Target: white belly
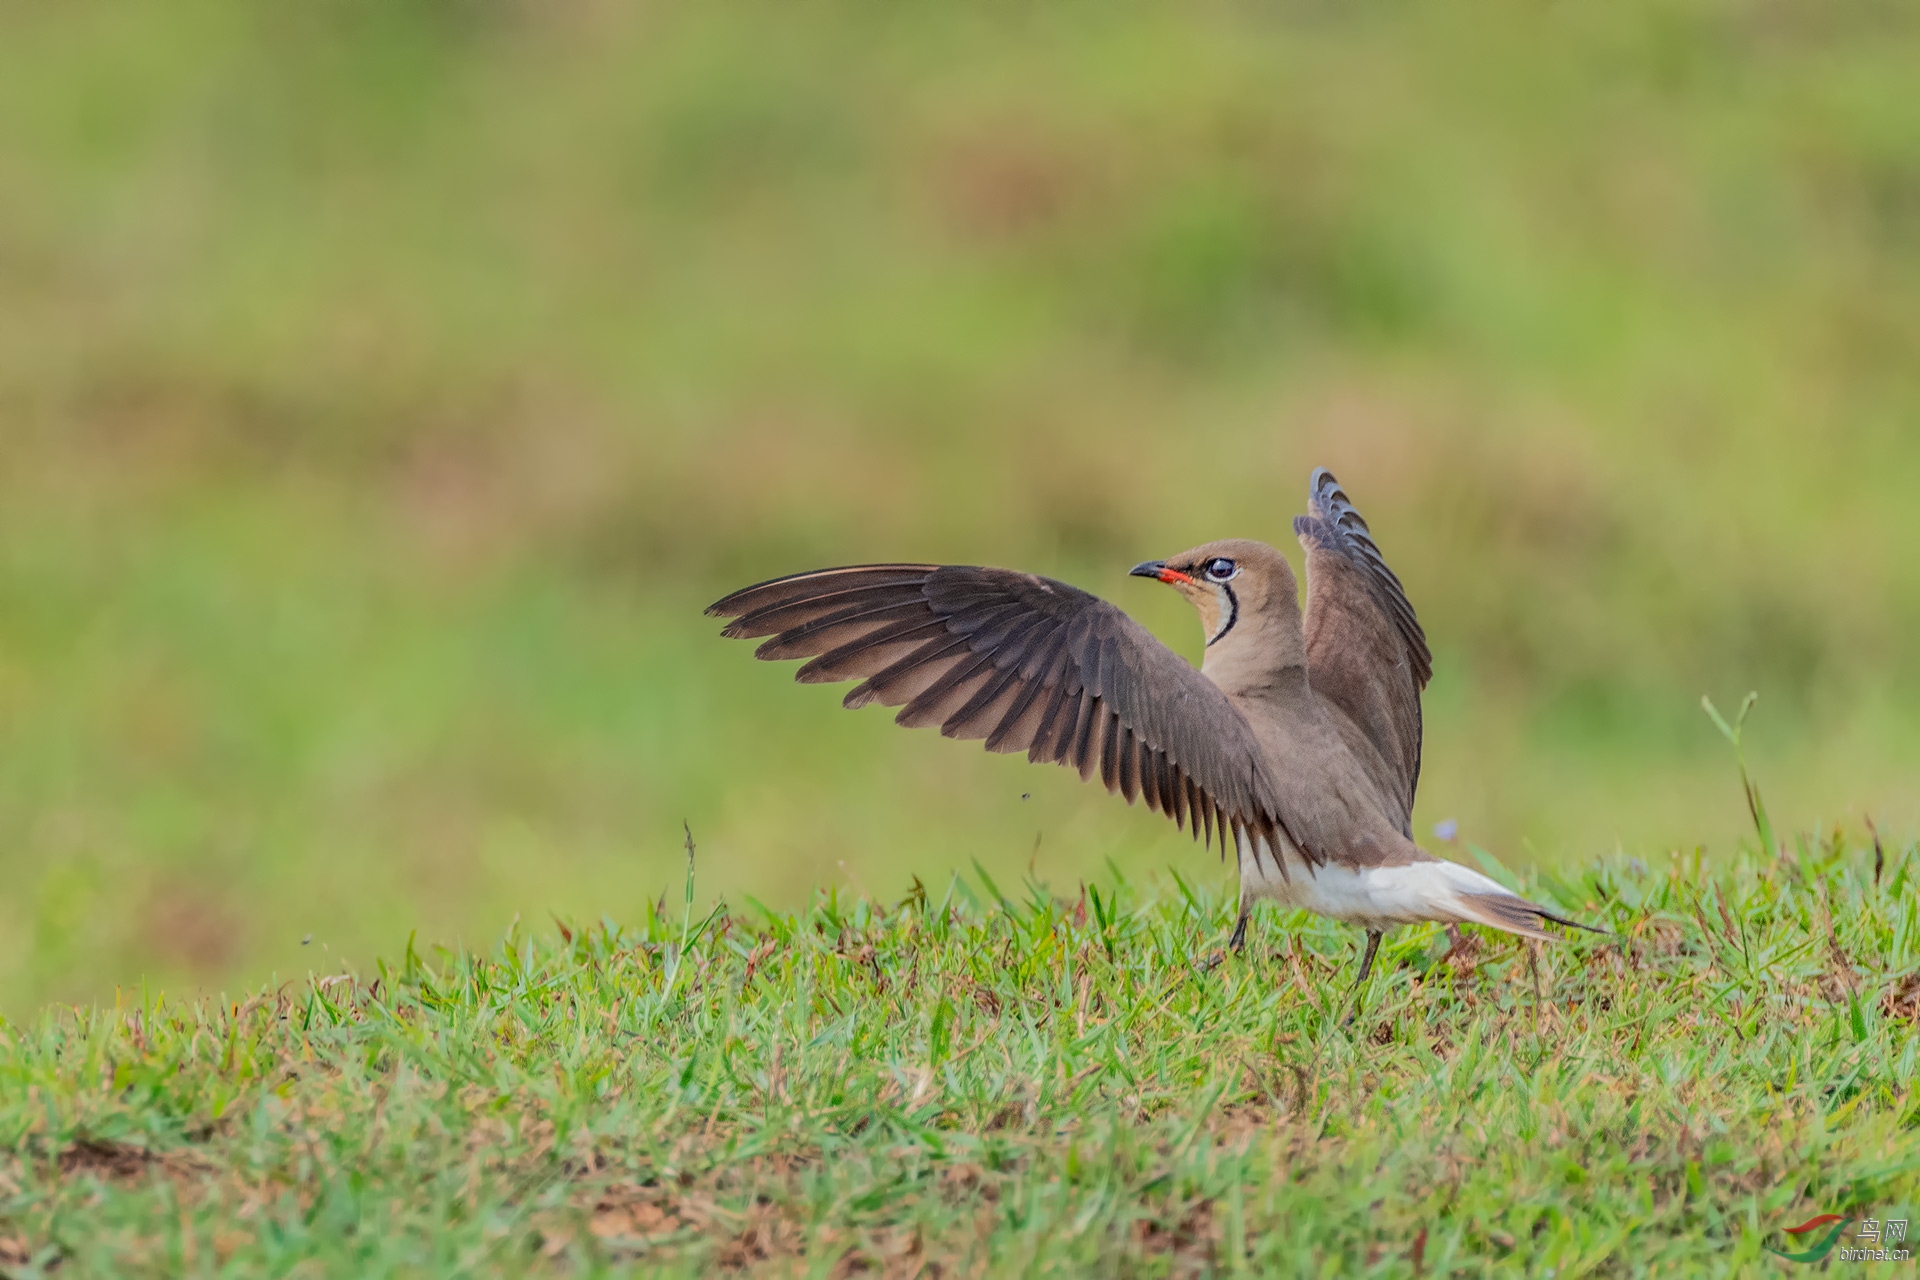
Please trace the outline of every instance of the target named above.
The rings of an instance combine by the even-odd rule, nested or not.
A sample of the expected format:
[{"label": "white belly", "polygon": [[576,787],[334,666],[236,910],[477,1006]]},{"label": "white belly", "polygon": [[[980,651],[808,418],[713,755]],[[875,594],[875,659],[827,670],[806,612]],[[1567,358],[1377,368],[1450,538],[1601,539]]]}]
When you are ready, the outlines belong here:
[{"label": "white belly", "polygon": [[1482,874],[1455,863],[1437,860],[1399,866],[1353,870],[1333,863],[1311,868],[1291,845],[1284,847],[1285,871],[1283,875],[1264,840],[1257,860],[1247,837],[1241,837],[1239,857],[1242,893],[1255,900],[1263,899],[1382,932],[1396,925],[1425,921],[1479,921],[1483,917],[1460,900],[1461,893],[1511,896],[1507,889]]}]

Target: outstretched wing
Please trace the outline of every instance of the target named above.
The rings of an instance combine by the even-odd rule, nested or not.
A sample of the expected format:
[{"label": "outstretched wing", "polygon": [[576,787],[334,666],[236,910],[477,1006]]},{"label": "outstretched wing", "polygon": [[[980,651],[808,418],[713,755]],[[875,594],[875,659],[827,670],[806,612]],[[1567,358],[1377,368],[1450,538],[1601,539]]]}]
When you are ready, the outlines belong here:
[{"label": "outstretched wing", "polygon": [[1218,688],[1121,611],[1098,598],[1059,581],[997,568],[887,564],[828,569],[781,578],[737,591],[709,607],[708,615],[734,618],[722,633],[729,638],[770,637],[755,652],[762,659],[811,658],[795,677],[804,683],[863,680],[844,700],[849,709],[873,703],[900,707],[897,722],[912,727],[935,725],[949,738],[982,739],[992,752],[1026,751],[1030,760],[1061,763],[1165,814],[1210,841],[1217,830],[1224,852],[1243,832],[1277,849],[1284,826],[1272,781],[1251,729]]},{"label": "outstretched wing", "polygon": [[1392,803],[1403,834],[1411,835],[1411,814],[1420,771],[1423,728],[1420,695],[1432,673],[1431,657],[1422,628],[1398,578],[1386,564],[1364,521],[1329,470],[1316,469],[1310,481],[1310,515],[1295,518],[1295,531],[1307,553],[1307,609],[1305,623],[1309,679],[1315,693],[1345,717],[1370,752],[1355,742],[1358,752]]}]

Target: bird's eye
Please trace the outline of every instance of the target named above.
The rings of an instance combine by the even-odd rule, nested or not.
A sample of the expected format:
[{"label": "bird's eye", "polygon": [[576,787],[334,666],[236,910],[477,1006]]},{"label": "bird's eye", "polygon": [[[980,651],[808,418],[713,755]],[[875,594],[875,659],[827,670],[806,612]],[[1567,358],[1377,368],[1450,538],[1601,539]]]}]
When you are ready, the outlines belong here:
[{"label": "bird's eye", "polygon": [[1209,561],[1205,567],[1205,575],[1210,579],[1217,582],[1224,582],[1234,577],[1237,571],[1234,560],[1225,558],[1214,558]]}]

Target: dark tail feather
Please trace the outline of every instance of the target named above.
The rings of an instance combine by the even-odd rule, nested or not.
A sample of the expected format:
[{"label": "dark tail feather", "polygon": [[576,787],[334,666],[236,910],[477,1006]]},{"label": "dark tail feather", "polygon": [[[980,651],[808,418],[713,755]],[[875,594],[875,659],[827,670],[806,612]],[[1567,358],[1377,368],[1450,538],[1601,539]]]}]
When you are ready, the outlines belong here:
[{"label": "dark tail feather", "polygon": [[1465,893],[1460,895],[1460,901],[1469,911],[1473,920],[1484,925],[1538,940],[1554,940],[1554,936],[1540,928],[1543,921],[1601,934],[1607,931],[1569,919],[1540,907],[1518,896],[1502,893]]},{"label": "dark tail feather", "polygon": [[1529,903],[1532,910],[1543,919],[1565,927],[1582,930],[1604,936],[1611,936],[1611,931],[1584,923],[1547,911]]}]

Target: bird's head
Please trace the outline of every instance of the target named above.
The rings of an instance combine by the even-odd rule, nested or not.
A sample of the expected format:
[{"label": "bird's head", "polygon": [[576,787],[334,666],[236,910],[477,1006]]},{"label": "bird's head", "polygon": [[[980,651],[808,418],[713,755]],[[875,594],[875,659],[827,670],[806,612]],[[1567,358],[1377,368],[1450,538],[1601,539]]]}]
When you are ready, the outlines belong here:
[{"label": "bird's head", "polygon": [[1231,539],[1206,543],[1168,559],[1143,562],[1130,570],[1131,575],[1152,578],[1176,588],[1198,611],[1209,649],[1228,638],[1263,630],[1275,611],[1297,618],[1298,598],[1295,577],[1287,560],[1273,547],[1253,540]]}]

